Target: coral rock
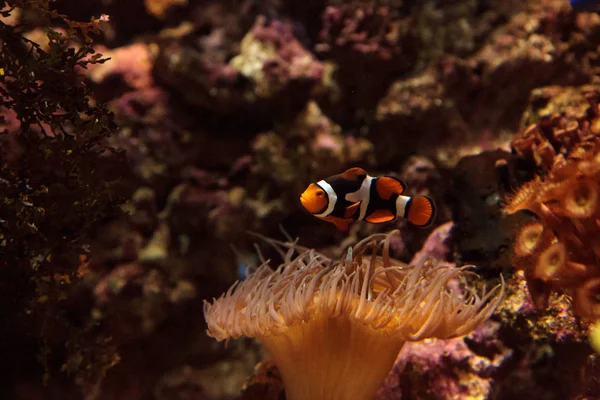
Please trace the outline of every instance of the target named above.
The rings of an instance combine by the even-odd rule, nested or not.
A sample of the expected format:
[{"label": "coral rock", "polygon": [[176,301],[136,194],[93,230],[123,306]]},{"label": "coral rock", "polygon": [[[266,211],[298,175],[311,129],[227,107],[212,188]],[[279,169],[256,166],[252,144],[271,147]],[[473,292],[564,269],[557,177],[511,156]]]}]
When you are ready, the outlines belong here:
[{"label": "coral rock", "polygon": [[271,97],[290,85],[303,87],[303,81],[309,84],[317,82],[321,79],[323,68],[319,62],[301,44],[294,36],[292,28],[287,24],[277,21],[268,22],[259,18],[255,25],[242,41],[240,45],[240,54],[232,59],[228,64],[245,77],[251,80],[254,85],[254,90],[258,98]]},{"label": "coral rock", "polygon": [[511,141],[511,147],[515,153],[524,157],[533,163],[543,172],[547,172],[558,159],[556,155],[568,156],[578,144],[590,138],[600,134],[596,127],[600,122],[598,106],[600,102],[600,87],[595,85],[589,85],[580,87],[558,87],[554,86],[537,89],[532,92],[530,100],[531,105],[523,116],[523,124],[525,128]]},{"label": "coral rock", "polygon": [[500,367],[510,359],[512,351],[495,338],[499,327],[498,323],[488,322],[465,338],[446,340],[433,339],[420,343],[411,343],[402,350],[390,375],[379,392],[382,400],[406,399],[423,400],[436,400],[461,399],[484,400],[491,396],[494,379],[501,371]]},{"label": "coral rock", "polygon": [[509,190],[525,181],[532,174],[527,174],[518,159],[509,153],[502,150],[495,150],[463,158],[454,169],[450,190],[450,197],[452,205],[452,218],[454,222],[453,235],[455,251],[459,256],[457,263],[473,263],[483,270],[509,268],[510,264],[508,249],[511,243],[513,232],[522,220],[522,216],[503,217],[501,210],[502,199]]},{"label": "coral rock", "polygon": [[149,14],[159,18],[164,18],[169,9],[176,6],[185,6],[188,4],[188,0],[145,0],[145,5],[147,10]]},{"label": "coral rock", "polygon": [[151,46],[140,43],[133,44],[133,45],[121,47],[112,51],[100,47],[97,49],[112,59],[111,62],[95,66],[89,69],[88,76],[90,80],[96,84],[106,83],[115,86],[113,81],[105,82],[111,78],[119,79],[125,86],[129,90],[146,88],[154,85],[154,80],[151,74],[156,50],[156,46]]},{"label": "coral rock", "polygon": [[238,52],[227,63],[223,52],[209,51],[213,45],[204,40],[204,49],[198,49],[183,45],[179,42],[169,41],[162,45],[157,64],[157,70],[162,79],[182,93],[186,100],[195,105],[227,115],[234,115],[240,113],[253,120],[271,120],[274,110],[289,113],[299,110],[305,103],[313,86],[320,81],[323,73],[323,66],[310,52],[306,50],[294,35],[292,27],[287,23],[279,21],[267,21],[263,18],[257,18],[255,24],[241,41]]}]

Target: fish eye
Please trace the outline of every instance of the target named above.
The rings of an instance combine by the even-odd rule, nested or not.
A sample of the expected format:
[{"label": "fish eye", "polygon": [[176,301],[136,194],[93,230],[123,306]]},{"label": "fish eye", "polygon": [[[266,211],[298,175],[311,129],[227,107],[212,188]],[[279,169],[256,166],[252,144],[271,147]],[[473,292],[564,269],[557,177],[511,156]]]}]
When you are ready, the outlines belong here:
[{"label": "fish eye", "polygon": [[319,191],[315,194],[319,197],[323,196],[324,194],[324,192],[320,190],[321,191]]}]

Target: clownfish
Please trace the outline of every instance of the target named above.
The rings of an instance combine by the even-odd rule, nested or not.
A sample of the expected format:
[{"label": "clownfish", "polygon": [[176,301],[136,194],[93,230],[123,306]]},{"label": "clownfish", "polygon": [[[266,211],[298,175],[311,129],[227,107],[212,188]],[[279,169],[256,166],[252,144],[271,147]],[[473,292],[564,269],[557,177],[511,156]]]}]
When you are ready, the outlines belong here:
[{"label": "clownfish", "polygon": [[401,195],[405,191],[406,185],[400,180],[392,176],[370,177],[365,170],[356,167],[339,174],[309,185],[300,197],[300,202],[305,209],[315,216],[336,225],[341,231],[347,231],[354,221],[363,220],[375,224],[389,222],[399,216],[407,219],[416,226],[425,227],[431,225],[435,216],[435,205],[429,197],[423,196],[410,197]]}]

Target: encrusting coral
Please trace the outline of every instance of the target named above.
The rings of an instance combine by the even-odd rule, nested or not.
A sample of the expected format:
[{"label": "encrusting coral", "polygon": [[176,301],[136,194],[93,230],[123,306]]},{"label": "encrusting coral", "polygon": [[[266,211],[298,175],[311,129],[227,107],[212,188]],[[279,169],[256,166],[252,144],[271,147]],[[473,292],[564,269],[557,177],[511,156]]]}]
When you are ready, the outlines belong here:
[{"label": "encrusting coral", "polygon": [[270,241],[282,254],[284,261],[275,271],[266,262],[244,281],[231,287],[228,292],[212,302],[206,302],[204,311],[209,335],[221,341],[246,336],[257,338],[272,356],[282,376],[287,398],[291,400],[348,399],[362,400],[372,399],[392,367],[399,351],[407,341],[418,341],[427,338],[449,338],[466,335],[487,319],[501,300],[503,284],[480,297],[474,290],[467,288],[465,293],[446,287],[448,283],[468,273],[465,269],[439,266],[431,260],[409,266],[389,257],[389,241],[398,231],[387,234],[378,234],[368,237],[349,250],[346,257],[337,261],[311,250],[293,244]]},{"label": "encrusting coral", "polygon": [[[530,123],[512,140],[511,145],[513,152],[535,163],[536,167],[545,172],[551,169],[558,155],[567,156],[581,143],[594,138],[600,133],[600,111],[598,107],[600,100],[600,87],[596,85],[587,85],[580,87],[547,87],[535,90],[531,95],[532,106],[526,111],[523,123]],[[540,120],[536,120],[537,115],[543,118]]]},{"label": "encrusting coral", "polygon": [[523,226],[517,235],[513,248],[513,264],[523,270],[527,278],[529,290],[538,307],[545,307],[551,290],[563,290],[573,297],[575,309],[580,316],[592,320],[600,319],[600,300],[598,296],[600,289],[600,245],[597,239],[600,232],[600,143],[599,139],[600,111],[597,100],[598,92],[587,95],[591,103],[583,118],[570,120],[565,128],[563,119],[545,120],[528,128],[525,133],[515,140],[518,153],[527,139],[530,144],[529,152],[538,163],[541,171],[548,170],[546,175],[539,175],[520,189],[505,206],[505,212],[512,213],[525,209],[535,213],[540,219]]}]

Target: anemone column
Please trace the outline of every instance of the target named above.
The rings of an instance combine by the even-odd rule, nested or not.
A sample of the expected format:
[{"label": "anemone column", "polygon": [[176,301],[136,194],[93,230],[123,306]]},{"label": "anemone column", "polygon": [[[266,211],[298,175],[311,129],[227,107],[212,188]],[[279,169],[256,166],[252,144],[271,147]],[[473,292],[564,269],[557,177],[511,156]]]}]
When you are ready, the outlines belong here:
[{"label": "anemone column", "polygon": [[372,400],[391,369],[404,341],[396,335],[384,332],[344,315],[334,318],[329,317],[325,312],[308,321],[297,324],[286,329],[280,334],[259,338],[273,358],[282,376],[288,400]]}]

